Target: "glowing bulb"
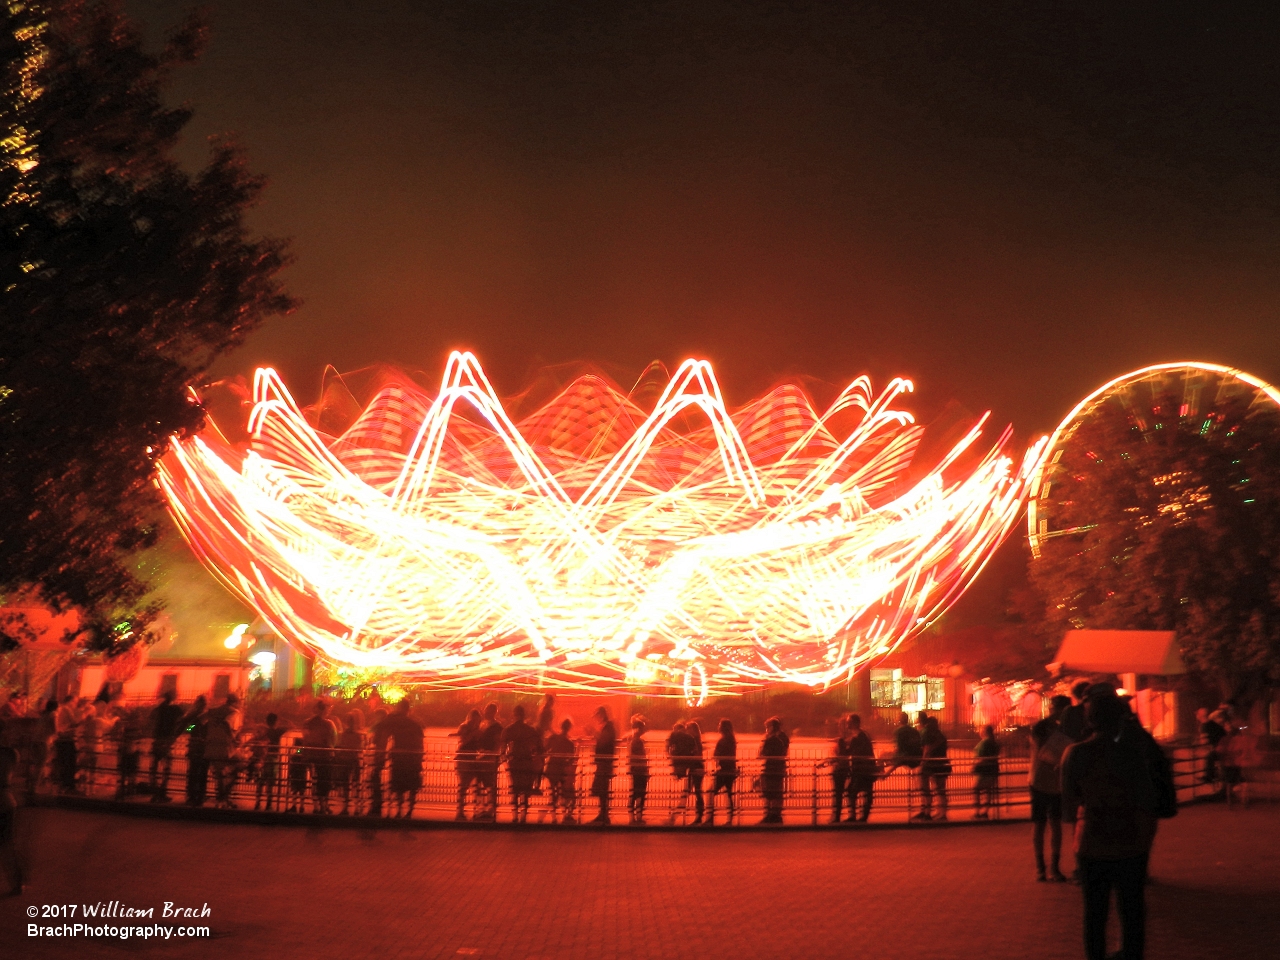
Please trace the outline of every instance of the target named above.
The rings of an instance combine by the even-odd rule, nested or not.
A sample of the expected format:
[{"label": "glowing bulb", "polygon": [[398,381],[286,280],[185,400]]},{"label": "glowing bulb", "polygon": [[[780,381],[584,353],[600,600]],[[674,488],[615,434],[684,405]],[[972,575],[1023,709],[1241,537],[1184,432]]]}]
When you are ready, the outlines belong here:
[{"label": "glowing bulb", "polygon": [[236,625],[229,636],[224,641],[224,646],[228,649],[237,649],[243,642],[244,635],[249,628],[249,624],[245,623],[241,623]]}]

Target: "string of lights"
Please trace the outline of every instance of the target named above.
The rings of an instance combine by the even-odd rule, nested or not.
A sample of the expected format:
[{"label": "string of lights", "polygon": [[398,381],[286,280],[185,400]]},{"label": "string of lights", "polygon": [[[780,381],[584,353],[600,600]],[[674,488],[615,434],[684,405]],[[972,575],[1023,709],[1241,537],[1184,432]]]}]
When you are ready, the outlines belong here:
[{"label": "string of lights", "polygon": [[967,587],[1017,520],[1045,445],[1040,441],[1017,464],[1007,455],[1008,429],[985,451],[978,447],[986,416],[930,464],[919,464],[923,429],[895,405],[913,384],[897,378],[877,396],[865,376],[852,382],[820,416],[800,389],[788,385],[731,414],[707,361],[685,361],[648,414],[600,377],[582,377],[519,425],[511,420],[473,355],[454,352],[434,397],[407,382],[385,386],[341,436],[327,436],[309,422],[273,369],[256,371],[247,445],[236,448],[211,427],[201,437],[174,441],[157,478],[179,528],[203,562],[280,635],[334,662],[393,671],[403,680],[439,687],[531,688],[683,696],[693,701],[785,680],[820,688],[848,678],[936,619]]}]

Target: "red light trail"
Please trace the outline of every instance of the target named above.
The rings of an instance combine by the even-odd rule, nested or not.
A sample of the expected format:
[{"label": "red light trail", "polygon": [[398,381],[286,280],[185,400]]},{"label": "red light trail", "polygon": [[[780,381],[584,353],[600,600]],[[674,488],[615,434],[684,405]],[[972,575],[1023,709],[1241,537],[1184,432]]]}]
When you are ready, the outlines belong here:
[{"label": "red light trail", "polygon": [[[538,412],[513,424],[473,355],[454,353],[434,398],[409,383],[385,387],[341,437],[324,436],[310,424],[272,369],[256,371],[248,448],[233,448],[214,431],[174,445],[161,466],[158,482],[183,533],[204,563],[284,637],[336,662],[392,670],[404,680],[440,687],[530,688],[679,695],[695,700],[783,680],[822,688],[877,660],[938,616],[966,588],[1019,517],[1044,444],[1033,445],[1019,464],[1003,453],[1009,430],[985,451],[977,447],[986,416],[932,464],[916,464],[923,428],[895,404],[913,385],[898,378],[876,396],[867,377],[855,379],[820,416],[800,388],[785,386],[731,414],[707,362],[686,360],[649,414],[598,377],[580,377]],[[837,437],[832,422],[853,424]]]}]

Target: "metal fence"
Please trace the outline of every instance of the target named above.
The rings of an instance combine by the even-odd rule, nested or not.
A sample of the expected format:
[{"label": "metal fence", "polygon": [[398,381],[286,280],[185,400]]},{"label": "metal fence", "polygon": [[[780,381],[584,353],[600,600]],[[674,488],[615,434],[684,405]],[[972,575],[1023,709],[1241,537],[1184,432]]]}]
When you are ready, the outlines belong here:
[{"label": "metal fence", "polygon": [[[392,767],[414,769],[412,754],[380,759],[371,747],[349,750],[307,748],[297,739],[287,739],[277,748],[245,743],[227,759],[188,756],[182,742],[169,758],[156,758],[148,740],[70,746],[54,742],[47,751],[33,750],[25,759],[26,787],[31,793],[62,794],[128,802],[167,802],[271,813],[457,819],[459,811],[459,764],[454,737],[427,738],[418,769],[420,786],[396,793]],[[653,756],[660,742],[651,742],[644,817],[649,824],[692,824],[696,818],[696,786],[701,789],[707,810],[715,809],[717,824],[757,823],[765,811],[761,791],[764,759],[739,755],[731,787],[732,815],[726,790],[713,798],[717,766],[715,758],[704,756],[704,776],[676,776],[666,755]],[[976,814],[978,780],[970,745],[953,743],[947,775],[928,781],[932,802],[926,798],[921,771],[878,761],[871,787],[870,819],[875,822],[915,822],[928,809],[935,819],[969,819]],[[836,777],[828,747],[819,742],[793,749],[786,759],[783,807],[784,821],[792,825],[827,824],[833,813]],[[577,823],[596,815],[599,803],[590,793],[595,771],[592,742],[580,742],[561,790],[540,775],[528,806],[528,822],[563,822],[567,805]],[[1028,758],[1005,753],[990,795],[982,798],[989,819],[1026,818],[1029,809]],[[466,819],[514,820],[509,767],[483,755],[468,765],[496,785],[496,809],[472,787],[462,799]],[[1206,747],[1168,746],[1181,802],[1218,792],[1220,783],[1206,781]],[[615,820],[626,821],[632,783],[626,754],[618,754],[610,784],[610,810]]]}]

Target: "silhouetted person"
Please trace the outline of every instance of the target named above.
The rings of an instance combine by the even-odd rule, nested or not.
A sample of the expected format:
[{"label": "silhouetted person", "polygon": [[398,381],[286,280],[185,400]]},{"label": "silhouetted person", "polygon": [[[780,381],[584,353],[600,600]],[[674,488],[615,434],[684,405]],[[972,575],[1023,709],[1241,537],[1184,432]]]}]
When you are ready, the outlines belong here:
[{"label": "silhouetted person", "polygon": [[113,726],[115,718],[111,714],[110,698],[105,684],[93,703],[83,711],[80,727],[82,751],[82,769],[85,793],[91,794],[95,791],[99,761],[108,733]]},{"label": "silhouetted person", "polygon": [[1086,960],[1106,960],[1106,924],[1111,893],[1114,888],[1121,923],[1124,960],[1142,960],[1145,942],[1145,883],[1147,862],[1156,830],[1157,792],[1151,773],[1146,739],[1122,735],[1127,710],[1109,685],[1099,684],[1090,689],[1086,702],[1086,720],[1094,732],[1088,739],[1069,747],[1064,755],[1062,781],[1064,815],[1075,820],[1075,854],[1079,865],[1084,904],[1084,936]]},{"label": "silhouetted person", "polygon": [[236,750],[241,718],[238,696],[232,693],[227,695],[224,704],[209,713],[206,728],[205,755],[211,770],[215,786],[215,804],[221,808],[232,808],[231,794],[237,778]]},{"label": "silhouetted person", "polygon": [[1205,708],[1201,708],[1195,713],[1199,726],[1199,733],[1203,743],[1207,746],[1204,773],[1200,781],[1205,784],[1213,784],[1218,778],[1219,747],[1228,732],[1222,715],[1216,711],[1212,714]]},{"label": "silhouetted person", "polygon": [[410,705],[406,697],[396,704],[387,722],[387,730],[390,742],[390,788],[396,803],[396,817],[412,817],[416,802],[416,795],[422,784],[422,767],[424,752],[424,727],[409,714]]},{"label": "silhouetted person", "polygon": [[47,769],[56,733],[56,720],[58,705],[57,700],[49,699],[45,703],[37,721],[32,742],[32,748],[29,754],[26,780],[28,796],[33,797],[49,773]]},{"label": "silhouetted person", "polygon": [[671,798],[670,821],[673,825],[678,814],[687,808],[689,763],[693,750],[693,741],[686,732],[685,722],[679,721],[674,723],[665,745],[666,752],[670,762],[675,788]]},{"label": "silhouetted person", "polygon": [[383,813],[383,780],[386,763],[388,735],[387,726],[389,719],[388,712],[382,708],[377,708],[372,715],[371,737],[373,746],[369,779],[370,804],[368,815],[372,817],[380,817]]},{"label": "silhouetted person", "polygon": [[[1066,880],[1060,869],[1063,811],[1062,806],[1061,769],[1064,753],[1073,743],[1060,729],[1058,723],[1051,717],[1042,720],[1033,726],[1031,733],[1031,752],[1029,772],[1029,783],[1033,829],[1033,843],[1038,881],[1045,881],[1047,877],[1055,881]],[[1048,872],[1043,849],[1046,823],[1050,833],[1050,859]]]},{"label": "silhouetted person", "polygon": [[[849,725],[847,717],[841,717],[838,724],[838,735],[833,744],[833,756],[830,762],[833,797],[832,805],[831,824],[840,824],[850,778]],[[853,800],[849,796],[850,822],[854,821]]]},{"label": "silhouetted person", "polygon": [[1073,742],[1079,742],[1086,738],[1089,733],[1087,721],[1085,699],[1091,685],[1088,680],[1076,682],[1072,687],[1072,696],[1076,702],[1066,707],[1058,718],[1060,731]]},{"label": "silhouetted person", "polygon": [[140,766],[140,755],[138,744],[142,731],[142,721],[137,711],[131,710],[122,714],[116,725],[117,747],[117,775],[116,798],[120,800],[137,792],[137,782]]},{"label": "silhouetted person", "polygon": [[861,809],[857,811],[857,822],[867,822],[873,801],[874,787],[877,774],[877,764],[871,740],[861,728],[861,717],[857,714],[850,714],[847,719],[849,734],[850,777],[849,786],[849,821],[855,822],[855,806],[861,797]]},{"label": "silhouetted person", "polygon": [[1220,721],[1224,729],[1224,734],[1217,746],[1217,754],[1222,795],[1230,806],[1236,798],[1237,789],[1244,780],[1244,770],[1247,763],[1248,749],[1244,731],[1236,728],[1229,718],[1224,716]]},{"label": "silhouetted person", "polygon": [[572,720],[566,717],[561,723],[559,731],[548,737],[544,748],[545,756],[545,775],[550,795],[550,809],[552,822],[556,822],[557,806],[564,805],[563,823],[572,825],[575,821],[576,795],[576,748],[569,735],[573,725]]},{"label": "silhouetted person", "polygon": [[632,716],[631,723],[632,733],[629,746],[629,767],[632,783],[629,808],[630,814],[630,824],[635,825],[645,825],[644,813],[649,777],[648,759],[644,737],[647,727],[647,720],[639,714]]},{"label": "silhouetted person", "polygon": [[281,741],[286,729],[278,725],[278,716],[273,712],[267,714],[265,728],[260,731],[253,748],[258,760],[258,775],[256,788],[254,809],[258,810],[263,804],[265,794],[265,809],[269,811],[275,808],[280,776],[280,757]]},{"label": "silhouetted person", "polygon": [[208,715],[206,698],[201,694],[194,700],[191,710],[183,717],[182,725],[187,737],[186,752],[187,765],[186,786],[186,804],[193,806],[202,806],[207,796],[208,768],[209,764],[206,755]]},{"label": "silhouetted person", "polygon": [[765,722],[765,735],[760,748],[759,757],[763,759],[761,789],[766,812],[760,823],[767,824],[783,824],[783,807],[785,791],[786,759],[789,749],[789,737],[783,732],[781,718],[773,717]]},{"label": "silhouetted person", "polygon": [[497,788],[503,726],[498,718],[499,705],[495,702],[491,702],[485,706],[479,738],[479,755],[478,766],[480,782],[486,797],[486,810],[482,817],[477,814],[477,819],[497,820]]},{"label": "silhouetted person", "polygon": [[109,732],[113,726],[115,718],[111,714],[110,698],[105,685],[93,703],[84,711],[81,724],[83,781],[86,793],[92,794],[96,787],[99,760]]},{"label": "silhouetted person", "polygon": [[525,721],[526,713],[523,705],[516,705],[513,709],[513,722],[503,730],[501,740],[501,752],[507,763],[511,790],[513,823],[526,823],[530,798],[534,788],[534,780],[540,765],[541,741],[536,729]]},{"label": "silhouetted person", "polygon": [[732,723],[728,718],[722,718],[718,726],[719,738],[713,752],[713,757],[717,765],[709,800],[708,823],[714,825],[716,796],[723,790],[727,798],[728,823],[732,824],[735,809],[734,800],[734,788],[738,773],[736,754],[736,739]]},{"label": "silhouetted person", "polygon": [[289,793],[289,803],[286,812],[305,813],[308,782],[309,749],[303,746],[300,739],[294,741],[288,751],[287,778]]},{"label": "silhouetted person", "polygon": [[591,789],[591,794],[599,800],[599,812],[592,822],[606,826],[611,822],[609,813],[611,785],[614,771],[617,735],[615,727],[605,707],[601,706],[593,713],[598,725],[595,740],[594,758],[595,766]]},{"label": "silhouetted person", "polygon": [[534,725],[539,737],[539,751],[535,760],[536,766],[533,791],[535,795],[541,793],[545,761],[545,744],[548,738],[554,733],[555,721],[554,722],[556,694],[552,692],[546,692],[540,702]]},{"label": "silhouetted person", "polygon": [[998,792],[1000,743],[996,740],[993,726],[987,724],[983,729],[983,735],[974,749],[975,761],[973,767],[973,773],[975,778],[974,795],[974,819],[989,819],[990,810],[996,805]]},{"label": "silhouetted person", "polygon": [[55,713],[54,768],[54,782],[61,793],[77,793],[77,758],[76,737],[79,719],[74,696],[66,695]]},{"label": "silhouetted person", "polygon": [[919,768],[923,751],[919,732],[912,727],[907,713],[899,712],[899,723],[894,732],[894,750],[886,770],[886,776],[902,766],[913,770]]},{"label": "silhouetted person", "polygon": [[312,780],[313,800],[313,812],[323,814],[330,813],[329,803],[333,774],[333,750],[336,740],[336,726],[328,717],[329,703],[319,699],[314,706],[313,715],[302,724],[302,743]]},{"label": "silhouetted person", "polygon": [[18,752],[4,739],[5,723],[0,719],[0,865],[7,879],[9,895],[18,896],[24,891],[24,878],[16,844],[16,827],[17,803],[12,784],[12,777],[19,764]]},{"label": "silhouetted person", "polygon": [[695,721],[689,721],[685,730],[690,742],[690,757],[688,765],[688,788],[693,794],[695,801],[695,813],[694,826],[701,825],[704,819],[705,806],[703,792],[703,785],[706,769],[703,744],[699,724]]},{"label": "silhouetted person", "polygon": [[364,743],[364,734],[362,728],[362,716],[358,710],[352,710],[345,715],[342,732],[338,736],[334,756],[333,768],[335,772],[335,778],[342,795],[342,815],[350,814],[353,800],[357,815],[360,807],[361,759]]},{"label": "silhouetted person", "polygon": [[166,690],[161,697],[161,701],[152,712],[152,738],[150,756],[149,784],[152,793],[151,802],[169,802],[168,784],[171,773],[173,747],[182,730],[183,709],[173,702],[175,698],[173,691]]},{"label": "silhouetted person", "polygon": [[455,763],[458,780],[456,820],[463,821],[467,819],[466,804],[469,794],[476,792],[477,800],[472,812],[478,817],[485,804],[483,789],[479,777],[478,760],[479,740],[482,718],[479,710],[471,709],[456,733],[458,744],[455,756]]},{"label": "silhouetted person", "polygon": [[935,793],[937,800],[937,820],[943,821],[947,819],[948,798],[947,793],[947,779],[952,771],[948,755],[948,742],[940,727],[936,717],[920,714],[922,759],[919,774],[919,784],[922,797],[922,810],[911,819],[927,821],[935,818],[933,810]]}]

